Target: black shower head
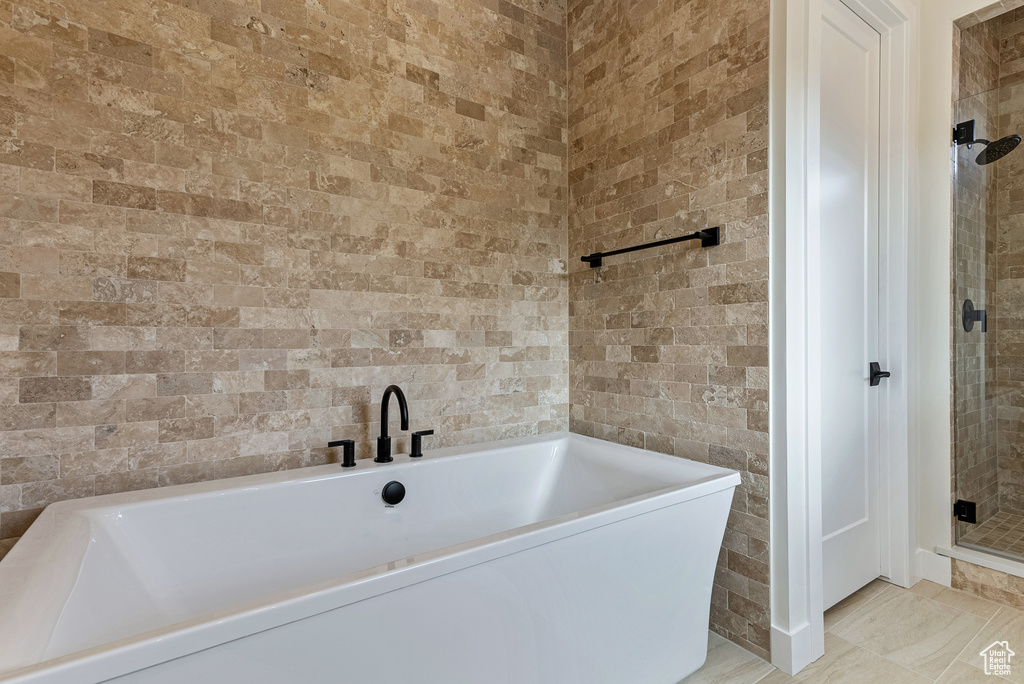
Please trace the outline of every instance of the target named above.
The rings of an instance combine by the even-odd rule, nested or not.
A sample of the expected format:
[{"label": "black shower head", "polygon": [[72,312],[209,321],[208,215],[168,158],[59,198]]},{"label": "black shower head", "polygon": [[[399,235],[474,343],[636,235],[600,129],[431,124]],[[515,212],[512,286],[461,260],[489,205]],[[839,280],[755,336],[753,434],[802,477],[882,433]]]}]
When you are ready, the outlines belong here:
[{"label": "black shower head", "polygon": [[980,165],[986,165],[999,160],[1011,152],[1021,143],[1022,139],[1020,135],[1010,135],[995,141],[990,142],[979,139],[973,142],[986,144],[986,148],[980,152],[975,161]]}]

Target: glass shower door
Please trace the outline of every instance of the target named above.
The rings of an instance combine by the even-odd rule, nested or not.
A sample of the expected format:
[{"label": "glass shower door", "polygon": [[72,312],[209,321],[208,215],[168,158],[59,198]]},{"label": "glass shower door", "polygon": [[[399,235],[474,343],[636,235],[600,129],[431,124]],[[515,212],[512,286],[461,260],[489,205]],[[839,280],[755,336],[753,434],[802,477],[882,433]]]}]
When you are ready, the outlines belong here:
[{"label": "glass shower door", "polygon": [[[1011,153],[993,163],[979,164],[979,156],[987,145],[957,145],[954,175],[954,205],[953,278],[954,407],[955,543],[1009,558],[1024,560],[1024,340],[1024,152]],[[957,122],[975,120],[975,138],[994,140],[1024,127],[1024,95],[1018,98],[999,87],[961,99],[956,105]]]}]

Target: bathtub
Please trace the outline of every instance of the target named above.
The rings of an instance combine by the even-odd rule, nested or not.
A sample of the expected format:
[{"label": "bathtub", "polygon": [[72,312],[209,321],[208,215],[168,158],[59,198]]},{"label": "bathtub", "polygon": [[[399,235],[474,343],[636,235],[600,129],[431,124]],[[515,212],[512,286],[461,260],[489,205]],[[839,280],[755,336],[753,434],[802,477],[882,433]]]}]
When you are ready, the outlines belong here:
[{"label": "bathtub", "polygon": [[[428,452],[421,460],[399,455],[390,465],[364,461],[349,470],[332,465],[64,502],[49,506],[0,565],[0,681],[37,684],[176,683],[529,684],[673,684],[704,664],[712,583],[737,474],[721,468],[565,433]],[[383,503],[381,489],[392,480],[405,485],[405,499],[393,506]]]}]

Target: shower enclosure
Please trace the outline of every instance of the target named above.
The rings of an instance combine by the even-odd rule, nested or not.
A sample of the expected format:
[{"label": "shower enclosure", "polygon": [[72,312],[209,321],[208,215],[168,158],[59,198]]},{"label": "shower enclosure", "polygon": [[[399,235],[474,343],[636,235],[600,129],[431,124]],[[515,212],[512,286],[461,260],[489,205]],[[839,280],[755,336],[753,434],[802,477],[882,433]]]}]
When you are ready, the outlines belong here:
[{"label": "shower enclosure", "polygon": [[1017,9],[973,26],[961,26],[953,53],[959,62],[954,90],[953,188],[954,208],[952,320],[954,349],[954,507],[956,544],[1024,562],[1024,148],[1014,150],[1021,139],[1014,134],[1024,130],[1024,9]]}]

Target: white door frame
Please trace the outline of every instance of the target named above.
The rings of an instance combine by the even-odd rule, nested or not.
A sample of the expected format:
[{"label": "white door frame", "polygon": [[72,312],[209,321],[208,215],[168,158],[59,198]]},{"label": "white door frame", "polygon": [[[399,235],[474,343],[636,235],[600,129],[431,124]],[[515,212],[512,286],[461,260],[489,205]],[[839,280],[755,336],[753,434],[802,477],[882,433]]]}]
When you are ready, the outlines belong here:
[{"label": "white door frame", "polygon": [[[820,92],[821,0],[772,0],[770,107],[770,336],[772,347],[770,360],[771,612],[771,651],[773,664],[792,675],[824,653],[822,582],[821,469],[819,350],[819,264],[811,256],[819,251]],[[880,261],[878,278],[889,294],[879,314],[881,361],[893,375],[881,389],[880,465],[883,574],[898,585],[911,586],[915,542],[908,440],[909,322],[908,302],[909,282],[908,242],[911,223],[911,162],[914,110],[917,9],[911,0],[842,0],[881,35]]]}]

